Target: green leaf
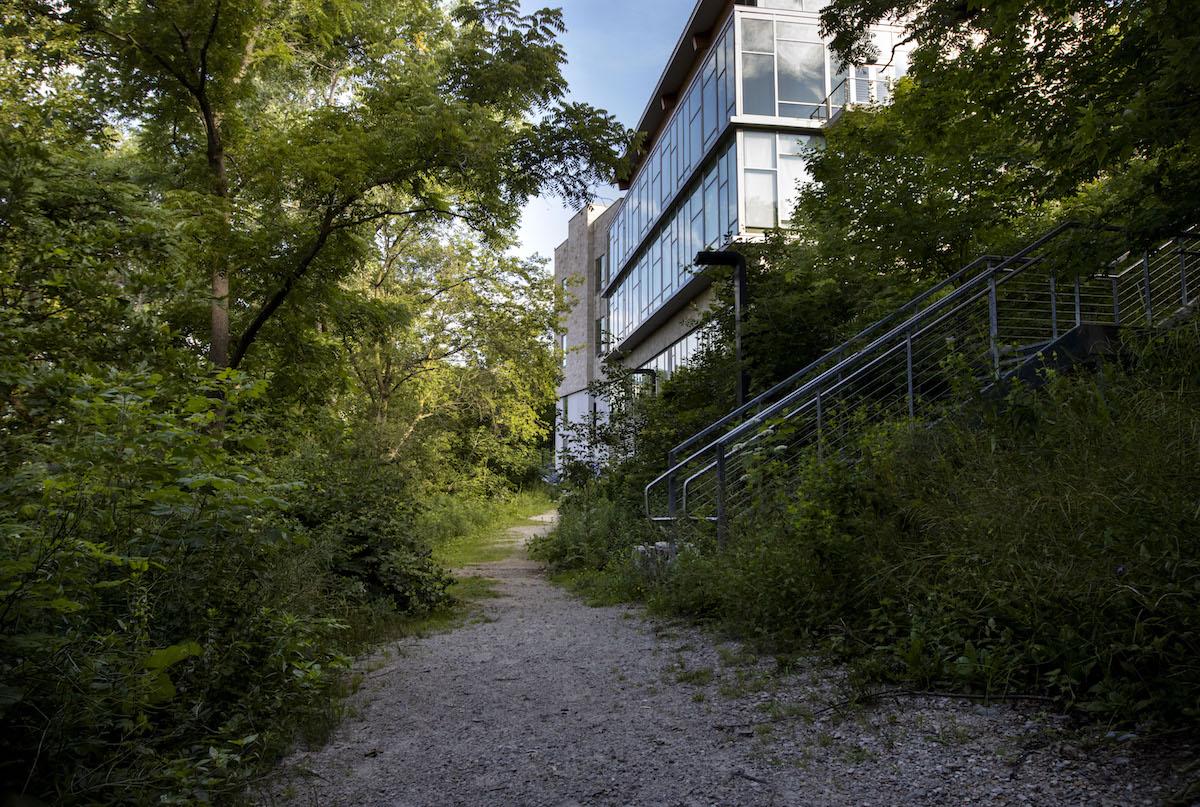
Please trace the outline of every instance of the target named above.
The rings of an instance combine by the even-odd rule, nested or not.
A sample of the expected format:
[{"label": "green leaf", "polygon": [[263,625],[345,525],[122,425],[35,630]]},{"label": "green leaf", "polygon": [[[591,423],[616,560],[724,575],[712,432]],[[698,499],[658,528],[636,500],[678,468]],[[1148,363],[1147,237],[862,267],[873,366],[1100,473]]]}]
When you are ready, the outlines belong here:
[{"label": "green leaf", "polygon": [[196,641],[188,641],[152,652],[145,660],[145,668],[155,670],[164,670],[186,659],[203,653],[203,649]]}]

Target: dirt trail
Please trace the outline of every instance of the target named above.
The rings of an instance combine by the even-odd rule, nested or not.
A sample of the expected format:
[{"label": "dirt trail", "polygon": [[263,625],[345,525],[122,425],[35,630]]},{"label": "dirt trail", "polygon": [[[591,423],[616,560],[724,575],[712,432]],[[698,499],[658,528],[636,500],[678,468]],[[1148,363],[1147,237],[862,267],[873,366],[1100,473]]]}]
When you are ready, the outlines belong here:
[{"label": "dirt trail", "polygon": [[[687,627],[645,619],[636,608],[589,608],[551,584],[519,548],[511,559],[463,571],[498,580],[500,597],[485,603],[482,617],[457,630],[393,645],[385,666],[369,666],[368,682],[355,698],[356,710],[324,749],[299,752],[287,760],[270,803],[305,805],[473,805],[642,805],[1157,804],[1178,785],[1168,759],[1142,751],[1136,738],[1098,733],[1090,745],[1062,732],[1060,721],[1022,709],[926,698],[885,703],[849,713],[831,708],[843,697],[836,668],[816,662],[786,672]],[[510,531],[515,545],[550,527],[551,513],[539,525]]]}]

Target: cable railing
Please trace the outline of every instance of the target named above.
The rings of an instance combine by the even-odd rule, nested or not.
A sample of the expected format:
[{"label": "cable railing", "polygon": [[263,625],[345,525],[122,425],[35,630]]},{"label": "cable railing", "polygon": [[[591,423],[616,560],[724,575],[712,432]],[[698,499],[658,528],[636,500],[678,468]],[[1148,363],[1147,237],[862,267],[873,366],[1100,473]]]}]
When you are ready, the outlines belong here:
[{"label": "cable railing", "polygon": [[830,122],[839,113],[846,109],[860,105],[885,104],[890,100],[894,87],[895,80],[889,77],[847,76],[841,79],[809,115],[809,120]]},{"label": "cable railing", "polygon": [[1192,231],[1135,256],[1124,250],[1115,229],[1091,229],[1070,223],[1056,228],[1013,255],[981,257],[762,395],[676,447],[666,472],[645,487],[646,516],[661,523],[683,518],[715,521],[722,539],[731,513],[747,505],[766,468],[793,464],[807,452],[840,452],[864,422],[884,417],[913,417],[930,405],[947,398],[965,370],[981,389],[999,383],[1071,332],[1087,325],[1150,327],[1170,319],[1194,303],[1200,290],[1200,256]]}]

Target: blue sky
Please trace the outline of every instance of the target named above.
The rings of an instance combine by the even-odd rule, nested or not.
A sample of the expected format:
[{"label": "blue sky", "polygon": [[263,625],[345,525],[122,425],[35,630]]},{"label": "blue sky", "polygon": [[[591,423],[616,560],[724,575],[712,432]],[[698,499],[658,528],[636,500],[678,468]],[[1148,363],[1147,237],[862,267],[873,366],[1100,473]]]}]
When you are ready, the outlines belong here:
[{"label": "blue sky", "polygon": [[[563,38],[568,60],[564,73],[569,83],[571,99],[606,109],[625,125],[631,127],[636,125],[696,0],[522,0],[522,9],[528,11],[547,6],[562,8],[568,31]],[[536,254],[552,259],[554,248],[566,238],[568,221],[576,211],[568,210],[555,198],[539,198],[528,204],[523,212],[517,252],[524,257]]]}]

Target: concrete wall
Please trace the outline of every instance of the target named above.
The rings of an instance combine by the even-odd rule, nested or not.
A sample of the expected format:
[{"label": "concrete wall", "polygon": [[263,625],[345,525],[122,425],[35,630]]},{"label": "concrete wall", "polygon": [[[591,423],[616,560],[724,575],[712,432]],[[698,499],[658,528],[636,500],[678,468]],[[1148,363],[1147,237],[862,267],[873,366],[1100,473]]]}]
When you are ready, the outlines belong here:
[{"label": "concrete wall", "polygon": [[565,403],[567,419],[574,424],[586,423],[597,409],[602,418],[607,409],[607,401],[594,401],[587,393],[588,387],[603,376],[597,333],[596,321],[607,309],[605,301],[599,297],[599,282],[596,276],[596,261],[608,254],[608,226],[617,208],[591,205],[573,217],[569,223],[567,240],[554,251],[554,275],[556,284],[564,288],[571,306],[564,318],[566,351],[561,380],[557,390],[559,423],[556,429],[556,457],[560,456],[565,447],[563,437],[563,416]]},{"label": "concrete wall", "polygon": [[608,224],[616,209],[593,205],[584,209],[570,220],[567,240],[556,249],[554,258],[555,282],[563,286],[573,304],[565,318],[567,354],[558,393],[560,398],[586,388],[600,377],[596,328],[596,320],[606,310],[603,301],[598,296],[599,291],[595,276],[596,260],[608,254]]}]

